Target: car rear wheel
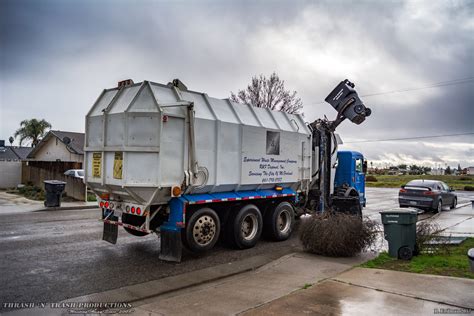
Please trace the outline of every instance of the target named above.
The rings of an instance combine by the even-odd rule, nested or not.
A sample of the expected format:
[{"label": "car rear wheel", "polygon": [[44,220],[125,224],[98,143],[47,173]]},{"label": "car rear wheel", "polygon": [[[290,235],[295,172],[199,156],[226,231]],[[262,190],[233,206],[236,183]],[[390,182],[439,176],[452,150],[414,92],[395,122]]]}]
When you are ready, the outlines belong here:
[{"label": "car rear wheel", "polygon": [[438,200],[438,202],[436,208],[434,209],[435,213],[441,213],[442,209],[442,200]]},{"label": "car rear wheel", "polygon": [[457,199],[456,196],[453,200],[453,202],[451,206],[450,205],[450,209],[454,209],[457,205]]}]

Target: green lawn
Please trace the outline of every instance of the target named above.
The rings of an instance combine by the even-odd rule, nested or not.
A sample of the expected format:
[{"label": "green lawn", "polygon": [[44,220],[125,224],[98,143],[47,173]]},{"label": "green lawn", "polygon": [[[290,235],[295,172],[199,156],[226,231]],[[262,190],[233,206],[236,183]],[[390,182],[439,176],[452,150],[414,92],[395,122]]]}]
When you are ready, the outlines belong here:
[{"label": "green lawn", "polygon": [[[466,186],[474,188],[474,176],[463,176],[441,175],[437,176],[433,175],[375,175],[376,182],[366,181],[366,185],[369,187],[395,187],[399,188],[400,186],[405,184],[409,181],[416,179],[439,180],[444,182],[456,190],[466,190]],[[373,177],[374,175],[368,175],[368,177]]]},{"label": "green lawn", "polygon": [[450,249],[449,253],[429,254],[423,254],[416,256],[410,261],[398,260],[389,256],[386,252],[381,253],[378,257],[361,265],[361,267],[393,270],[417,273],[441,275],[474,279],[474,273],[470,272],[469,261],[468,263],[467,252],[470,248],[474,248],[474,238],[467,238],[464,242],[457,246],[450,246],[449,249]]}]

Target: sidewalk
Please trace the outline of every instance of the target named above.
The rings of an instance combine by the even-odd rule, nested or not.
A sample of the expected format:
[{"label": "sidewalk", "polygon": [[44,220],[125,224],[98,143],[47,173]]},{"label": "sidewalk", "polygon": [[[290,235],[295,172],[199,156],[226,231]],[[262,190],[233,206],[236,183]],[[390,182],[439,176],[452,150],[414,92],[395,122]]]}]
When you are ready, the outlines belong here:
[{"label": "sidewalk", "polygon": [[98,208],[97,202],[83,202],[79,201],[71,202],[62,202],[61,207],[57,208],[46,208],[43,201],[38,201],[27,199],[21,196],[0,191],[0,214],[5,214],[18,213],[38,211],[53,210],[64,210],[81,209]]},{"label": "sidewalk", "polygon": [[[249,265],[260,265],[263,259],[256,257],[246,259],[244,263],[233,263],[237,269],[243,269],[247,272],[227,277],[223,276],[231,270],[223,266],[210,268],[186,274],[81,297],[69,299],[64,302],[131,302],[134,315],[287,315],[311,314],[338,315],[387,315],[432,314],[437,310],[441,311],[474,309],[474,280],[430,275],[426,275],[384,270],[352,267],[366,260],[372,255],[366,254],[353,258],[329,258],[298,252],[277,259],[254,270],[249,270]],[[53,309],[43,308],[15,310],[4,315],[68,315],[68,309]],[[202,283],[208,276],[216,280],[206,283]]]},{"label": "sidewalk", "polygon": [[359,268],[355,268],[336,277],[326,280],[308,289],[298,291],[269,303],[243,313],[245,315],[297,315],[301,314],[362,315],[425,315],[438,313],[443,314],[460,314],[460,311],[467,311],[474,308],[474,280],[439,276],[426,275],[384,270]]}]

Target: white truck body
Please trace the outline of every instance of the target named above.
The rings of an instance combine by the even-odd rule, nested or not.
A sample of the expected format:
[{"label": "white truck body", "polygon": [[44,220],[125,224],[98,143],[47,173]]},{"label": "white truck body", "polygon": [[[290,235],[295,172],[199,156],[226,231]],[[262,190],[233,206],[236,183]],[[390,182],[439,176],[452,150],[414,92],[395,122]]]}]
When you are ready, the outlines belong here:
[{"label": "white truck body", "polygon": [[87,185],[97,193],[108,192],[125,201],[132,201],[145,205],[167,204],[172,196],[172,188],[178,186],[185,194],[206,193],[266,189],[273,188],[277,185],[295,190],[307,190],[317,162],[311,160],[311,132],[301,115],[293,115],[210,97],[203,93],[195,92],[173,86],[144,81],[136,84],[104,90],[86,117],[85,165]]}]

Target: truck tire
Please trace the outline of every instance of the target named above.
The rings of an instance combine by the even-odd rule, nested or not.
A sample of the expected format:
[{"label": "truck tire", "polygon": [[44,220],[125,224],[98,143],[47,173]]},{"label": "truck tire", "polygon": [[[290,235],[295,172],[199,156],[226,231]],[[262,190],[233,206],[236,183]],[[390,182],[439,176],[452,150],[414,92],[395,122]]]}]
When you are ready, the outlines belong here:
[{"label": "truck tire", "polygon": [[288,239],[291,235],[295,218],[293,206],[287,202],[282,202],[273,209],[270,210],[269,209],[265,215],[264,222],[264,231],[267,237],[277,241],[283,241]]},{"label": "truck tire", "polygon": [[[129,214],[124,213],[123,215],[122,213],[122,222],[131,225],[136,226],[140,226],[144,223],[146,219],[145,217],[137,216]],[[124,227],[125,231],[126,231],[130,234],[135,236],[142,237],[148,235],[148,233],[134,230],[126,227]]]},{"label": "truck tire", "polygon": [[220,230],[220,221],[216,212],[210,208],[201,208],[193,213],[187,222],[186,225],[183,241],[186,247],[192,251],[198,253],[207,251],[213,248],[219,238]]},{"label": "truck tire", "polygon": [[229,217],[227,224],[226,234],[227,240],[231,245],[239,249],[245,249],[254,247],[258,241],[261,235],[263,226],[263,219],[260,210],[255,205],[249,204],[244,206],[237,212]]}]

